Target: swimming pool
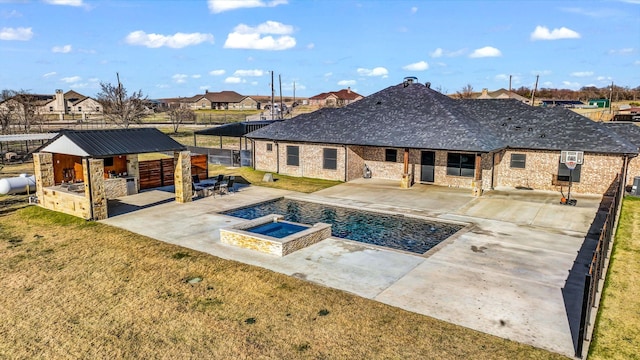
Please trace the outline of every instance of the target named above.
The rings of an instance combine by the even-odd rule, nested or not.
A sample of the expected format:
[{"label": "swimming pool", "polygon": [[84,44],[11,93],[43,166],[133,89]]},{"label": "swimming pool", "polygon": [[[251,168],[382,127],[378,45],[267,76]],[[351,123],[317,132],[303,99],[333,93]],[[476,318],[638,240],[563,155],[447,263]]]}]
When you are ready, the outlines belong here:
[{"label": "swimming pool", "polygon": [[247,219],[253,219],[270,214],[282,214],[285,221],[307,224],[314,224],[320,222],[332,224],[332,236],[391,248],[416,253],[422,254],[462,229],[463,225],[430,221],[398,215],[385,214],[284,198],[283,198],[246,207],[227,211],[222,214]]}]

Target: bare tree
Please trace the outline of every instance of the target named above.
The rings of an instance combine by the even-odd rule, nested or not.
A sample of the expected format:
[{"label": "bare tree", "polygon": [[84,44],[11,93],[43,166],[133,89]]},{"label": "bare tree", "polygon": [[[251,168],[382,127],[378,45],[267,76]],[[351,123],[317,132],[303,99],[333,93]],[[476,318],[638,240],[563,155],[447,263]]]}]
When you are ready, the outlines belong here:
[{"label": "bare tree", "polygon": [[3,134],[7,134],[14,120],[14,114],[16,107],[15,103],[12,99],[15,93],[13,90],[9,90],[5,89],[0,92],[0,132]]},{"label": "bare tree", "polygon": [[174,133],[177,133],[180,125],[185,122],[191,121],[195,121],[196,117],[195,112],[187,108],[180,107],[176,108],[173,108],[167,112],[169,116],[173,127]]},{"label": "bare tree", "polygon": [[141,90],[135,92],[128,97],[126,88],[120,83],[119,74],[117,74],[118,83],[114,85],[110,83],[100,82],[101,91],[97,96],[97,101],[103,106],[103,113],[107,121],[111,122],[127,129],[132,123],[140,123],[142,118],[147,115],[149,111],[145,105],[148,99],[143,94]]},{"label": "bare tree", "polygon": [[460,99],[469,99],[473,98],[473,88],[471,84],[468,84],[461,89],[461,90],[456,92],[456,96]]}]

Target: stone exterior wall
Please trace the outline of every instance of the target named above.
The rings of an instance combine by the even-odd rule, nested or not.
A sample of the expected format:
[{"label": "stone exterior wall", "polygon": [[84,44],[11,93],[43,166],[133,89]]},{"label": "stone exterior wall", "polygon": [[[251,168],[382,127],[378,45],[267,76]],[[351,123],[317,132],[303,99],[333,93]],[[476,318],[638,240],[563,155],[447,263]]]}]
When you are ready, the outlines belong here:
[{"label": "stone exterior wall", "polygon": [[53,158],[53,154],[49,153],[33,153],[34,167],[34,173],[36,181],[36,193],[39,199],[44,199],[44,188],[49,187],[54,185],[54,177]]},{"label": "stone exterior wall", "polygon": [[108,199],[113,199],[121,197],[127,196],[127,180],[124,178],[116,178],[114,179],[105,179],[104,183],[105,191],[105,197]]},{"label": "stone exterior wall", "polygon": [[275,221],[283,221],[284,216],[276,214],[271,214],[255,219],[245,221],[230,228],[224,229],[220,229],[220,239],[222,243],[240,247],[278,256],[284,256],[298,250],[314,244],[331,236],[331,224],[317,223],[307,229],[280,239],[264,235],[249,232],[244,230]]},{"label": "stone exterior wall", "polygon": [[626,184],[627,186],[631,186],[633,185],[634,177],[639,176],[640,176],[640,157],[636,157],[631,159],[630,160],[628,166]]},{"label": "stone exterior wall", "polygon": [[[254,143],[254,149],[255,159],[254,168],[258,170],[275,173],[277,173],[277,165],[278,144],[271,141],[256,140]],[[266,150],[268,145],[271,145],[271,151]]]},{"label": "stone exterior wall", "polygon": [[[495,164],[496,182],[493,186],[516,187],[524,187],[537,190],[560,191],[561,184],[565,189],[568,184],[556,182],[560,152],[525,150],[509,150],[501,151]],[[572,193],[603,194],[621,170],[624,159],[620,156],[590,153],[585,153],[579,182],[572,182]],[[524,169],[510,168],[511,154],[526,154],[526,164]]]},{"label": "stone exterior wall", "polygon": [[[102,220],[108,218],[108,207],[104,183],[105,183],[104,174],[104,159],[82,159],[85,184],[85,196],[89,201],[93,216],[87,219]],[[87,180],[90,180],[90,186],[88,186]]]},{"label": "stone exterior wall", "polygon": [[174,176],[175,198],[177,203],[186,203],[191,201],[193,193],[192,186],[190,151],[174,152],[174,163],[175,165]]},{"label": "stone exterior wall", "polygon": [[360,146],[349,146],[347,149],[347,159],[348,163],[347,176],[347,181],[349,181],[361,178],[364,176],[364,170],[365,162],[363,157],[364,155],[364,147]]},{"label": "stone exterior wall", "polygon": [[[259,141],[255,141],[255,168],[262,171],[273,172],[292,176],[318,178],[345,181],[345,147],[327,144],[307,144]],[[323,169],[323,148],[335,149],[337,154],[336,159],[336,169]],[[287,146],[298,146],[299,152],[299,166],[287,165]],[[272,150],[267,152],[267,144],[272,144]]]},{"label": "stone exterior wall", "polygon": [[84,193],[76,194],[57,190],[50,188],[44,188],[42,198],[39,194],[39,205],[47,209],[64,213],[82,218],[87,220],[91,219],[91,213],[90,202],[88,198],[84,196]]}]

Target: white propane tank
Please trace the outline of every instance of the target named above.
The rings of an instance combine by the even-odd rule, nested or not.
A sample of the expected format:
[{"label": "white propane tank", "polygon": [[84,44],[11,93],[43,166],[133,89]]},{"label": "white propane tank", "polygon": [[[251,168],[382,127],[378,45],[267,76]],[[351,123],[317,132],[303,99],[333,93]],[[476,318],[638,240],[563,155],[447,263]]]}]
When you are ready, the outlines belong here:
[{"label": "white propane tank", "polygon": [[0,194],[4,195],[9,194],[14,194],[27,193],[27,187],[29,188],[28,192],[33,193],[36,189],[35,176],[29,176],[26,174],[21,174],[20,176],[11,178],[6,178],[0,179]]}]

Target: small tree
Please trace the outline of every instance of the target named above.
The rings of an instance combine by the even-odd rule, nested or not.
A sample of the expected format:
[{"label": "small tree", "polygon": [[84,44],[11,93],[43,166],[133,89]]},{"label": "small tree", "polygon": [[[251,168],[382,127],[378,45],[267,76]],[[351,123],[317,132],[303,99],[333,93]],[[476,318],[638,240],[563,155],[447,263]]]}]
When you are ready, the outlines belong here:
[{"label": "small tree", "polygon": [[178,107],[179,108],[174,108],[168,111],[169,116],[173,127],[174,133],[177,133],[179,127],[182,123],[191,121],[195,121],[196,117],[195,112],[188,108]]},{"label": "small tree", "polygon": [[0,92],[0,132],[3,134],[9,133],[9,129],[13,122],[14,118],[14,113],[16,108],[15,103],[12,99],[15,93],[13,90],[9,90],[5,89]]},{"label": "small tree", "polygon": [[473,89],[472,85],[468,84],[465,86],[461,89],[462,90],[456,92],[458,98],[461,99],[469,99],[473,98]]},{"label": "small tree", "polygon": [[145,104],[147,101],[147,97],[143,95],[142,91],[135,92],[130,96],[127,95],[127,91],[120,82],[119,77],[117,73],[118,84],[114,85],[110,83],[100,82],[101,91],[97,96],[97,101],[103,106],[103,113],[107,121],[111,122],[127,129],[132,123],[140,123],[142,118],[147,114],[148,110]]}]

